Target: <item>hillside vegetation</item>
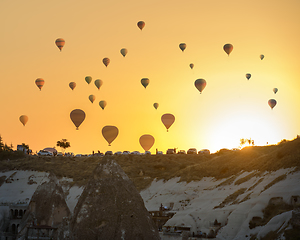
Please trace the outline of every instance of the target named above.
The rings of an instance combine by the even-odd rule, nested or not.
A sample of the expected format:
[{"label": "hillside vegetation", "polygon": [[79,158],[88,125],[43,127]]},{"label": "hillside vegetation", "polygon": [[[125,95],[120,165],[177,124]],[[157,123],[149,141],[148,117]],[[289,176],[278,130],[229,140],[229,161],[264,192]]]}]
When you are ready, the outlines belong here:
[{"label": "hillside vegetation", "polygon": [[[168,180],[174,177],[181,177],[181,181],[187,181],[200,180],[204,177],[212,177],[219,179],[232,177],[226,181],[234,181],[235,178],[244,171],[250,172],[255,171],[249,175],[250,179],[255,174],[259,174],[266,171],[275,171],[282,168],[288,168],[295,167],[295,171],[300,171],[300,137],[290,141],[281,141],[278,145],[264,146],[263,147],[255,146],[247,147],[239,151],[223,150],[211,155],[130,155],[104,156],[115,159],[139,190],[141,190],[148,186],[155,178]],[[73,184],[82,185],[86,183],[97,165],[104,157],[49,157],[27,156],[27,157],[14,160],[1,159],[0,164],[1,172],[13,170],[32,170],[37,171],[52,172],[58,177],[64,177],[73,178]],[[247,177],[238,180],[241,183],[247,181]]]}]

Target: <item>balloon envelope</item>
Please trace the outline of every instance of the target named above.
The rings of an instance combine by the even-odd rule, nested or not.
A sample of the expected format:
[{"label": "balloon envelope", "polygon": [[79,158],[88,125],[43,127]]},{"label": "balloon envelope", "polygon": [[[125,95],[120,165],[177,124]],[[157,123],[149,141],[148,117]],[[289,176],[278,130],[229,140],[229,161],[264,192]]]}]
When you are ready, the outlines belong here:
[{"label": "balloon envelope", "polygon": [[232,51],[233,49],[233,45],[231,44],[225,44],[223,47],[224,51],[228,54],[229,57],[229,55]]},{"label": "balloon envelope", "polygon": [[186,48],[186,44],[184,43],[180,43],[179,46],[179,47],[183,52]]},{"label": "balloon envelope", "polygon": [[153,145],[155,141],[154,137],[148,134],[144,134],[146,135],[142,135],[139,140],[140,144],[145,151],[148,151]]},{"label": "balloon envelope", "polygon": [[70,117],[72,121],[76,127],[76,129],[77,131],[79,127],[83,121],[84,121],[85,117],[86,116],[84,111],[80,109],[76,109],[74,110],[70,113]]},{"label": "balloon envelope", "polygon": [[99,79],[97,79],[97,81],[96,79],[94,83],[98,89],[99,90],[103,83],[103,81]]},{"label": "balloon envelope", "polygon": [[24,125],[22,126],[25,126],[28,120],[28,117],[25,115],[21,115],[19,118],[20,122]]},{"label": "balloon envelope", "polygon": [[270,99],[268,102],[268,103],[272,110],[276,105],[277,103],[278,102],[274,99]]},{"label": "balloon envelope", "polygon": [[76,83],[75,82],[71,82],[70,81],[69,86],[73,91],[76,86]]},{"label": "balloon envelope", "polygon": [[149,79],[148,78],[144,78],[142,79],[141,80],[141,84],[146,88],[149,83]]},{"label": "balloon envelope", "polygon": [[192,62],[190,65],[189,65],[192,70],[194,66],[194,65]]},{"label": "balloon envelope", "polygon": [[56,45],[60,50],[61,51],[65,44],[65,40],[62,38],[58,38],[58,40],[57,38],[55,42],[56,44]]},{"label": "balloon envelope", "polygon": [[119,131],[117,127],[108,125],[102,128],[102,134],[105,139],[108,143],[109,145],[110,147],[110,145],[115,139],[118,135]]},{"label": "balloon envelope", "polygon": [[87,76],[86,75],[85,80],[89,85],[92,80],[92,77],[91,76]]},{"label": "balloon envelope", "polygon": [[99,105],[104,111],[105,106],[106,108],[107,102],[105,100],[101,100],[99,103]]},{"label": "balloon envelope", "polygon": [[108,58],[103,58],[103,60],[102,60],[104,65],[107,67],[109,65],[110,61],[110,59]]},{"label": "balloon envelope", "polygon": [[144,28],[145,24],[145,22],[143,21],[139,21],[137,24],[137,25],[140,29],[141,30]]},{"label": "balloon envelope", "polygon": [[120,51],[123,56],[124,57],[125,57],[128,51],[126,48],[122,48]]},{"label": "balloon envelope", "polygon": [[278,88],[273,88],[273,92],[276,94],[278,92]]},{"label": "balloon envelope", "polygon": [[43,80],[45,79],[39,78],[38,77],[35,81],[36,84],[39,89],[40,89],[40,91],[43,86],[45,81]]},{"label": "balloon envelope", "polygon": [[96,97],[94,96],[96,95],[89,95],[89,100],[93,103]]},{"label": "balloon envelope", "polygon": [[261,61],[262,60],[264,59],[264,55],[262,53],[260,56]]},{"label": "balloon envelope", "polygon": [[167,130],[168,132],[168,130],[174,122],[175,120],[175,116],[171,114],[164,114],[163,116],[162,114],[161,120],[162,122],[165,126]]},{"label": "balloon envelope", "polygon": [[158,103],[154,103],[153,105],[155,109],[157,109],[159,105]]},{"label": "balloon envelope", "polygon": [[248,74],[247,72],[246,77],[248,80],[251,78],[251,74],[249,73]]},{"label": "balloon envelope", "polygon": [[197,79],[194,84],[197,89],[198,89],[201,94],[202,92],[206,86],[206,81],[203,79]]}]

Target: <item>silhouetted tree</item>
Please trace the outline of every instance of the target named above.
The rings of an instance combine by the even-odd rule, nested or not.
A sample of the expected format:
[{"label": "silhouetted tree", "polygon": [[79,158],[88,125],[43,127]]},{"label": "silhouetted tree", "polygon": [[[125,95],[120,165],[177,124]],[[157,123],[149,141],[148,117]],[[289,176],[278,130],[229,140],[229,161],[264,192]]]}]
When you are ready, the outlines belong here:
[{"label": "silhouetted tree", "polygon": [[60,147],[64,150],[61,151],[65,152],[65,149],[69,147],[70,147],[70,142],[67,141],[67,139],[63,139],[59,141],[58,140],[56,146]]}]

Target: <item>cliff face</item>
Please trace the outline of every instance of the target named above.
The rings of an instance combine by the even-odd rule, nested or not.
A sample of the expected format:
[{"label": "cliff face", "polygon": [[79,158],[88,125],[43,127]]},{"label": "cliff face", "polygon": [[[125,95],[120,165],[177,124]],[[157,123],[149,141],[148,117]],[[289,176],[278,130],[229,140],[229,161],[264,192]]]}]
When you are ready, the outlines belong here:
[{"label": "cliff face", "polygon": [[71,225],[71,229],[74,239],[113,239],[144,240],[151,239],[160,239],[159,234],[148,212],[140,195],[131,181],[116,162],[110,158],[105,158],[94,171],[93,175],[82,194],[75,208]]}]

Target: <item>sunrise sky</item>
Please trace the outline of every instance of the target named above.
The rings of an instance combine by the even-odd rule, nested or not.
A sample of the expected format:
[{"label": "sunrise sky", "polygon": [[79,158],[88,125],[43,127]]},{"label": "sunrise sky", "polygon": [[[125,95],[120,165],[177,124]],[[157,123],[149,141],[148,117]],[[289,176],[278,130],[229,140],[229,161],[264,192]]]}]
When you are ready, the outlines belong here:
[{"label": "sunrise sky", "polygon": [[[169,148],[188,149],[195,146],[198,150],[207,148],[214,152],[221,148],[239,147],[240,138],[252,138],[256,145],[274,144],[283,139],[294,139],[300,132],[300,47],[300,0],[254,0],[250,1],[232,0],[188,0],[184,1],[170,0],[114,0],[110,1],[88,0],[83,1],[65,0],[0,0],[1,47],[0,60],[0,94],[1,104],[0,133],[5,143],[15,146],[24,143],[29,145],[34,152],[44,148],[55,146],[57,141],[66,138],[72,146],[67,150],[76,153],[90,153],[94,151],[143,151],[138,139],[144,134],[151,134],[156,140],[150,151],[160,150],[165,152]],[[107,125],[118,126],[119,135],[109,147],[100,130]],[[78,131],[70,119],[70,112],[74,109],[82,109],[87,114]],[[174,114],[176,119],[168,133],[161,121],[161,116],[166,113]],[[207,85],[201,95],[193,84],[197,78],[205,78]],[[63,38],[66,43],[61,53],[55,44],[56,38]],[[234,48],[229,57],[222,49],[225,43],[231,43]],[[45,82],[41,92],[35,84],[36,78],[43,78]],[[25,128],[18,119],[24,113],[29,119]],[[272,98],[276,99],[277,104],[272,111],[267,102]],[[141,84],[141,78],[149,78],[150,82],[146,89]],[[99,91],[94,84],[96,78],[104,81]],[[136,25],[141,19],[147,24],[142,31]],[[105,110],[100,109],[99,100],[108,101]],[[106,57],[110,58],[110,64],[106,68],[101,60]],[[128,53],[125,58],[120,53],[121,48],[128,48]],[[179,48],[179,43],[186,43],[187,47],[183,53]],[[93,93],[97,98],[92,105],[88,98]],[[85,81],[86,75],[94,78],[89,85]],[[73,92],[69,87],[71,81],[77,82]],[[251,73],[250,81],[245,78],[245,73]],[[160,104],[157,110],[152,105],[156,102]],[[259,54],[264,54],[265,58],[260,61]],[[272,93],[274,87],[278,88],[277,94]],[[189,63],[194,63],[194,68],[190,70]]]}]

